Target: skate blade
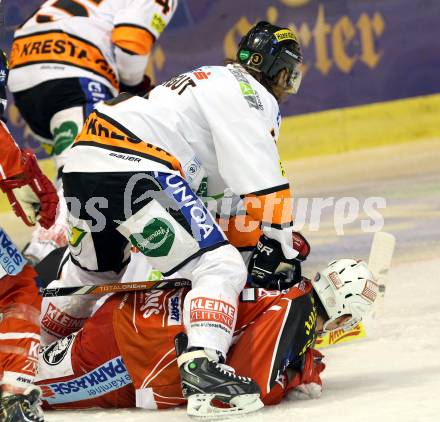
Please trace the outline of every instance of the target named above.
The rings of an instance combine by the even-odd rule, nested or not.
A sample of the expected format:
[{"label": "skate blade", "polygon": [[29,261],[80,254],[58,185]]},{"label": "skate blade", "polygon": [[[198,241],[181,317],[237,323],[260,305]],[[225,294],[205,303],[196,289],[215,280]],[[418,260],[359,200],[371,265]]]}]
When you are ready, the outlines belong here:
[{"label": "skate blade", "polygon": [[231,407],[217,407],[212,404],[212,402],[215,398],[215,394],[196,394],[188,397],[187,414],[192,417],[200,418],[215,419],[225,418],[229,417],[253,412],[261,409],[264,405],[260,398],[260,394],[246,394],[237,396],[230,400]]}]

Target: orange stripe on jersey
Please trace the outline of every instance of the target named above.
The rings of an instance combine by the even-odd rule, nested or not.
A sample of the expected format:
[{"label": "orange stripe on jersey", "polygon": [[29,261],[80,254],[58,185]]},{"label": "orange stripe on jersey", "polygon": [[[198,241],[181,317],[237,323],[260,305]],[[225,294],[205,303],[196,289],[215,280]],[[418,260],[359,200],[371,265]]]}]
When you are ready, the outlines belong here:
[{"label": "orange stripe on jersey", "polygon": [[286,225],[292,222],[293,217],[292,215],[293,211],[290,192],[288,183],[270,190],[261,191],[246,195],[244,199],[244,205],[245,209],[250,216],[256,220],[273,225]]},{"label": "orange stripe on jersey", "polygon": [[256,245],[262,233],[260,226],[260,221],[257,221],[248,215],[240,215],[229,218],[229,220],[219,219],[218,223],[225,233],[229,242],[237,248],[254,248]]},{"label": "orange stripe on jersey", "polygon": [[88,118],[85,123],[81,132],[77,135],[73,147],[81,145],[89,145],[126,153],[136,155],[163,164],[169,168],[183,173],[180,163],[176,158],[161,148],[145,142],[132,133],[118,122],[95,110]]},{"label": "orange stripe on jersey", "polygon": [[155,41],[155,37],[146,29],[142,27],[128,24],[121,24],[114,27],[112,34],[112,42],[123,50],[136,55],[145,55],[149,53]]},{"label": "orange stripe on jersey", "polygon": [[10,56],[10,68],[12,69],[35,64],[48,62],[65,64],[85,69],[105,78],[116,88],[119,89],[119,83],[116,75],[113,69],[107,62],[100,49],[86,40],[80,38],[60,31],[49,31],[16,38],[13,43]]}]

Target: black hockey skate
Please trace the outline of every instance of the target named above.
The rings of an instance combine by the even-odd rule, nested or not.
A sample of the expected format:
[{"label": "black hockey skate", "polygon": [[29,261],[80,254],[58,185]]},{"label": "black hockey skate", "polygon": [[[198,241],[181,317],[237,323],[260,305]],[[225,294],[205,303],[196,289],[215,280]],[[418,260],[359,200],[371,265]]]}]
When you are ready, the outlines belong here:
[{"label": "black hockey skate", "polygon": [[187,335],[181,332],[175,339],[176,350],[180,372],[182,389],[183,394],[188,401],[187,410],[188,415],[205,418],[219,418],[253,412],[264,406],[260,398],[260,388],[252,379],[236,375],[234,369],[208,355],[205,350],[198,348],[187,349]]},{"label": "black hockey skate", "polygon": [[43,412],[40,406],[40,400],[41,392],[39,388],[31,385],[23,394],[19,394],[3,396],[0,399],[0,422],[44,422]]}]

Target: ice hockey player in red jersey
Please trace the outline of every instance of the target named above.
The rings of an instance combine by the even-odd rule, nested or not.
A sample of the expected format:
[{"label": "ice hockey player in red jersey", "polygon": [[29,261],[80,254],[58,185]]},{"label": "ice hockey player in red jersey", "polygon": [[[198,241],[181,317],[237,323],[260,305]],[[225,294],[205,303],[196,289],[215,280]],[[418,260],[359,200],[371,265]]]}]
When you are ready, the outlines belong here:
[{"label": "ice hockey player in red jersey", "polygon": [[[171,19],[177,7],[178,0],[97,0],[55,1],[51,0],[44,2],[34,14],[16,30],[10,56],[11,68],[9,88],[13,93],[16,105],[27,123],[48,154],[54,157],[59,177],[65,161],[66,153],[96,103],[111,98],[121,91],[144,94],[150,87],[150,81],[144,74],[153,45]],[[29,245],[23,253],[35,263],[59,246],[66,246],[65,225],[65,212],[61,212],[55,226],[49,231],[37,228]],[[58,189],[62,198],[61,180]]]},{"label": "ice hockey player in red jersey", "polygon": [[[66,279],[56,282],[77,285],[120,281],[128,263],[130,246],[135,246],[147,257],[152,266],[167,276],[176,272],[192,281],[192,289],[185,297],[184,320],[189,345],[179,358],[182,379],[191,376],[187,368],[199,361],[197,376],[201,386],[185,390],[189,399],[201,400],[218,386],[227,402],[244,412],[259,406],[259,388],[253,381],[220,369],[215,365],[229,349],[237,315],[237,298],[245,284],[248,273],[242,257],[216,222],[200,198],[202,181],[208,196],[220,197],[228,189],[239,199],[244,197],[244,207],[262,230],[248,268],[256,284],[263,287],[282,262],[290,263],[301,258],[292,241],[292,208],[289,183],[281,167],[276,145],[280,122],[279,101],[298,89],[302,57],[297,37],[291,30],[260,22],[240,42],[236,63],[225,66],[203,67],[176,77],[154,89],[144,98],[125,93],[114,99],[98,105],[85,124],[68,153],[63,172],[63,185],[69,208],[68,220],[72,235],[69,242],[70,256],[66,264]],[[79,301],[62,302],[51,298],[43,302],[42,332],[54,333],[45,323],[45,314],[63,315],[75,327],[89,317],[95,304],[95,298],[86,297]],[[223,309],[230,318],[214,322],[208,319],[210,306]],[[235,386],[228,391],[222,387],[226,380]],[[205,373],[213,385],[202,379]]]},{"label": "ice hockey player in red jersey", "polygon": [[[52,409],[117,408],[139,407],[149,409],[164,409],[185,404],[187,395],[184,390],[193,387],[189,378],[181,380],[179,374],[179,349],[176,354],[173,338],[177,335],[177,350],[187,340],[185,334],[179,334],[183,329],[183,303],[189,290],[178,290],[141,292],[114,295],[85,324],[83,329],[44,348],[41,352],[38,383],[43,390],[45,407]],[[320,373],[325,367],[320,353],[313,348],[317,332],[343,328],[349,330],[370,310],[379,289],[364,261],[342,259],[332,262],[311,281],[303,278],[292,286],[292,280],[284,278],[282,287],[291,286],[281,291],[258,288],[245,288],[240,296],[237,321],[232,345],[225,362],[215,363],[219,370],[229,374],[234,367],[242,376],[250,377],[258,383],[264,405],[278,404],[284,396],[297,399],[314,399],[320,397],[322,388]],[[216,400],[222,401],[223,397],[214,389],[208,400],[190,400],[189,414],[196,416],[215,418],[240,413],[240,409],[233,407],[216,407]],[[216,308],[215,301],[199,298],[199,303],[191,309],[191,313],[211,313],[212,321],[232,318],[225,309]],[[195,372],[198,364],[203,365],[202,359],[195,358],[188,370]],[[279,287],[280,277],[267,287]]]},{"label": "ice hockey player in red jersey", "polygon": [[[39,315],[41,304],[36,279],[37,275],[33,268],[27,264],[25,259],[2,228],[0,226],[0,418],[1,422],[43,421],[42,411],[39,407],[40,390],[33,385],[38,363],[38,352],[40,341]],[[54,223],[58,200],[55,188],[39,168],[34,154],[28,150],[20,150],[8,131],[4,121],[0,119],[0,188],[7,196],[16,214],[28,225],[35,225],[37,221],[44,227],[49,227]],[[5,53],[0,50],[0,118],[2,119],[6,106],[6,95],[5,88],[8,76],[8,65]]]}]

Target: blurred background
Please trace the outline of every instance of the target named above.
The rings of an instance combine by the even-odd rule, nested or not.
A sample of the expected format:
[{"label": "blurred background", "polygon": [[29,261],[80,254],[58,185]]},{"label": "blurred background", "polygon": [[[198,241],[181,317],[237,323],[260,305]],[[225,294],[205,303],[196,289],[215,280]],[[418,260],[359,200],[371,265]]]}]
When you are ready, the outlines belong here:
[{"label": "blurred background", "polygon": [[[164,81],[175,75],[202,65],[221,65],[225,57],[234,57],[237,43],[252,25],[260,20],[266,20],[274,24],[293,27],[299,34],[305,57],[303,84],[298,95],[292,97],[282,108],[284,118],[283,127],[284,142],[294,135],[295,149],[287,141],[281,144],[283,157],[289,159],[319,154],[413,140],[440,134],[438,115],[440,100],[431,94],[440,93],[440,26],[438,22],[440,14],[440,2],[436,0],[220,0],[180,0],[177,12],[156,45],[147,72],[158,82]],[[5,26],[1,47],[9,51],[14,29],[35,11],[42,0],[16,0],[4,2]],[[22,120],[12,105],[9,110],[9,121],[17,138],[32,144],[32,136],[25,131]]]}]

